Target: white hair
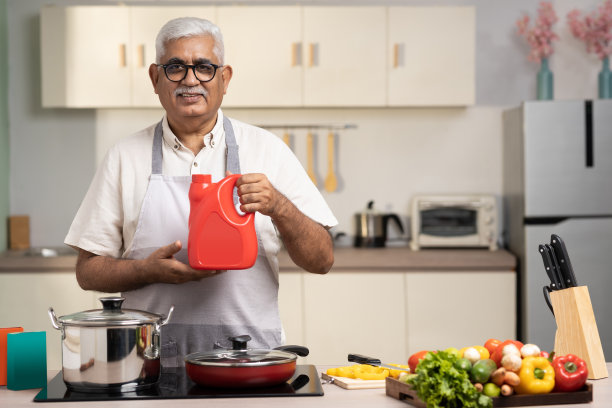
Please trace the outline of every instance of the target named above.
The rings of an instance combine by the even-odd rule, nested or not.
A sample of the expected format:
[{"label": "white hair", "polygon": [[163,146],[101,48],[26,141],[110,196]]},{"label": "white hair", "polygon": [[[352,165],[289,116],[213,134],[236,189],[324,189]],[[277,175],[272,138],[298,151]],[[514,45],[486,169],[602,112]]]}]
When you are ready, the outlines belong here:
[{"label": "white hair", "polygon": [[213,52],[219,61],[220,66],[224,64],[224,53],[223,36],[218,26],[208,20],[194,17],[183,17],[170,20],[161,28],[156,38],[156,63],[161,63],[160,59],[165,53],[165,47],[168,42],[174,40],[187,37],[202,36],[209,36],[213,38],[214,42]]}]

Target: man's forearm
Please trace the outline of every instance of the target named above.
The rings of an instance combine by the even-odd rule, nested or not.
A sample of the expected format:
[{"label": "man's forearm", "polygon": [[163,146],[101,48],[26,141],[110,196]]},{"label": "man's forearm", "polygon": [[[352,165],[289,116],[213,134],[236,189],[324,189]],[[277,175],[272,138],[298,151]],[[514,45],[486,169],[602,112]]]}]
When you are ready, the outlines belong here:
[{"label": "man's forearm", "polygon": [[117,259],[106,256],[99,256],[83,250],[80,250],[76,267],[76,274],[77,280],[82,289],[87,290],[94,290],[104,292],[122,292],[136,289],[144,286],[149,283],[146,278],[145,260],[137,260]]},{"label": "man's forearm", "polygon": [[297,265],[306,270],[313,273],[324,274],[330,270],[334,262],[333,251],[333,246],[331,237],[325,228],[305,215],[294,206],[288,199],[284,198],[285,201],[278,212],[272,217],[275,225],[291,258]]}]

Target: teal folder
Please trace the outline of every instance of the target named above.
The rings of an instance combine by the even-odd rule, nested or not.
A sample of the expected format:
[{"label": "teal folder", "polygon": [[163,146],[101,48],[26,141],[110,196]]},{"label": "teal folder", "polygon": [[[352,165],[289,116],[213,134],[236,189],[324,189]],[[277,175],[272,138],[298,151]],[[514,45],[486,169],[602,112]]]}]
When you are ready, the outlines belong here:
[{"label": "teal folder", "polygon": [[47,381],[46,340],[46,331],[34,332],[11,333],[7,334],[7,388],[11,390],[19,390],[37,388],[41,388],[45,386]]}]

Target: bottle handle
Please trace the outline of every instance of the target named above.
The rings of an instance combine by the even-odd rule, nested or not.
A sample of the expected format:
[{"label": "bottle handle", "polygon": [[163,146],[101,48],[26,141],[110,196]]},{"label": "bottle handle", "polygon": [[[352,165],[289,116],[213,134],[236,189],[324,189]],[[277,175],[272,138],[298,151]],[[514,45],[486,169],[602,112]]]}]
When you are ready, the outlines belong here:
[{"label": "bottle handle", "polygon": [[254,213],[247,213],[243,215],[236,210],[233,199],[233,192],[236,185],[237,181],[241,176],[241,174],[233,174],[226,177],[220,181],[218,190],[220,207],[224,214],[225,218],[236,225],[244,225],[250,222],[251,218],[254,218]]}]

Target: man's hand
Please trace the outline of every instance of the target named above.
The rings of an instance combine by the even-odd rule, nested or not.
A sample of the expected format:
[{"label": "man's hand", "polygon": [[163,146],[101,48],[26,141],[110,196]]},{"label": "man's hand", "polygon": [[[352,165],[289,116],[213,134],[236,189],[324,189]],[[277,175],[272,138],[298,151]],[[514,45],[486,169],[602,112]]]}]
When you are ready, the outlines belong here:
[{"label": "man's hand", "polygon": [[[270,217],[275,225],[292,260],[300,267],[312,273],[324,274],[329,271],[333,263],[333,246],[330,235],[324,227],[302,213],[295,205],[273,186],[264,174],[251,173],[253,174],[244,174],[237,180],[236,184],[241,204],[240,209],[244,212],[259,212]],[[231,175],[230,171],[225,174]]]},{"label": "man's hand", "polygon": [[[280,213],[289,202],[281,193],[272,186],[266,175],[258,173],[252,173],[250,174],[244,174],[237,180],[236,185],[241,204],[240,208],[243,212],[250,213],[259,212],[273,218],[276,214]],[[232,173],[226,172],[228,176]]]},{"label": "man's hand", "polygon": [[219,274],[224,271],[216,270],[197,270],[175,259],[173,256],[181,250],[182,246],[181,241],[176,241],[171,244],[159,248],[146,258],[147,264],[147,268],[155,278],[150,283],[165,283],[178,284],[201,279]]}]

